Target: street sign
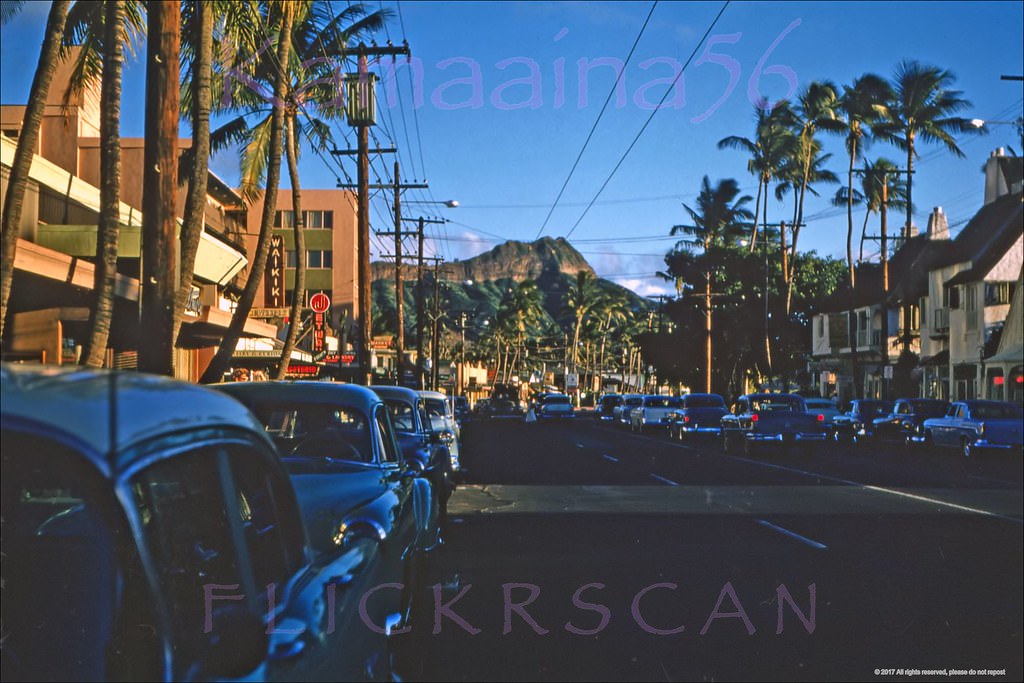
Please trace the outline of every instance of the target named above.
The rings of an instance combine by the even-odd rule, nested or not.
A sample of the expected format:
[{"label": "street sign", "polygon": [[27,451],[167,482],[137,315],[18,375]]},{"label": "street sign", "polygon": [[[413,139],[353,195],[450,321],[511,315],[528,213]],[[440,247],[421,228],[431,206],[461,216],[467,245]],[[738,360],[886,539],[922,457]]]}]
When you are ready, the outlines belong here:
[{"label": "street sign", "polygon": [[578,387],[578,373],[566,373],[565,378],[565,384],[567,388],[574,387]]},{"label": "street sign", "polygon": [[249,315],[250,317],[263,319],[288,317],[290,313],[290,307],[265,307],[263,308],[252,308]]},{"label": "street sign", "polygon": [[330,298],[328,295],[322,292],[318,292],[311,297],[309,303],[311,309],[316,313],[326,313],[330,308],[331,303]]},{"label": "street sign", "polygon": [[889,365],[883,366],[883,379],[893,379],[893,366]]}]

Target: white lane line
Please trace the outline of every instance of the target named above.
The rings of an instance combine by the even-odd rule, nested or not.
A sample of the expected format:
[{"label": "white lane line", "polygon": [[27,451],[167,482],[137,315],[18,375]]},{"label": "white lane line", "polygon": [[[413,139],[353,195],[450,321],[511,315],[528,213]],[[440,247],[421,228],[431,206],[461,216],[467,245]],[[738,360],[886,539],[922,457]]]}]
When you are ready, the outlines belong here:
[{"label": "white lane line", "polygon": [[602,454],[603,458],[612,462],[618,463],[619,461],[618,459],[608,454]]},{"label": "white lane line", "polygon": [[1011,486],[1015,485],[1015,482],[998,478],[990,477],[979,475],[969,475],[968,478],[983,481],[1002,484]]},{"label": "white lane line", "polygon": [[795,539],[813,548],[820,550],[827,549],[827,546],[818,542],[762,519],[756,521],[761,525],[776,531],[782,534]]},{"label": "white lane line", "polygon": [[783,470],[823,480],[827,480],[901,497],[929,503],[962,511],[989,516],[1024,525],[1024,519],[1007,516],[986,510],[962,505],[938,499],[879,486],[872,485],[804,470],[771,463],[763,462],[737,456],[728,456],[732,459],[764,467]]},{"label": "white lane line", "polygon": [[653,473],[649,475],[654,479],[669,485],[672,486],[678,486],[680,485],[676,482]]}]

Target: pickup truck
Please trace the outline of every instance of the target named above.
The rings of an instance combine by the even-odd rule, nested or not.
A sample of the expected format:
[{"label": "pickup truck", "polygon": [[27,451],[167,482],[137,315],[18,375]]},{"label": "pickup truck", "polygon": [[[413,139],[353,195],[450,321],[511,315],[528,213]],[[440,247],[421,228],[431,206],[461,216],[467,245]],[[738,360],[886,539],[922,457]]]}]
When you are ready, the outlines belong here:
[{"label": "pickup truck", "polygon": [[721,418],[722,451],[728,453],[741,442],[745,454],[751,455],[757,446],[763,444],[779,444],[785,449],[796,444],[800,444],[806,454],[811,454],[814,443],[826,441],[827,433],[823,414],[808,412],[803,398],[793,394],[757,394],[739,396],[731,413]]},{"label": "pickup truck", "polygon": [[1011,450],[1019,455],[1022,449],[1022,422],[1024,415],[1020,406],[1008,402],[981,400],[970,400],[951,404],[946,416],[925,420],[923,426],[924,438],[927,445],[958,448],[966,458],[984,449],[1000,449]]}]

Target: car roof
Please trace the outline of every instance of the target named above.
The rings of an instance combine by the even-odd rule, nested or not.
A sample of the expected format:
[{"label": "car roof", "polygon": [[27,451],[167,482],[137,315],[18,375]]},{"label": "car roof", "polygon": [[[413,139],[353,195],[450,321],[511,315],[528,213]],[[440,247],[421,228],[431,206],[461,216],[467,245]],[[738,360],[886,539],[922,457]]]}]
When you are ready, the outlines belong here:
[{"label": "car roof", "polygon": [[241,428],[267,440],[264,428],[242,403],[222,393],[167,377],[128,371],[100,370],[80,367],[1,364],[0,369],[0,413],[6,426],[16,421],[42,427],[52,434],[69,436],[107,476],[124,470],[134,462],[133,447],[152,438],[190,430],[221,427]]},{"label": "car roof", "polygon": [[306,380],[280,380],[278,381],[230,382],[211,386],[243,401],[274,399],[287,402],[324,403],[339,404],[358,409],[369,416],[382,399],[375,393],[362,385]]},{"label": "car roof", "polygon": [[396,400],[400,400],[413,405],[419,400],[420,396],[418,391],[405,387],[393,385],[371,385],[368,389],[371,393],[375,393],[380,399]]},{"label": "car roof", "polygon": [[425,398],[439,399],[443,399],[445,400],[449,398],[449,396],[441,392],[429,390],[416,390],[417,394]]}]

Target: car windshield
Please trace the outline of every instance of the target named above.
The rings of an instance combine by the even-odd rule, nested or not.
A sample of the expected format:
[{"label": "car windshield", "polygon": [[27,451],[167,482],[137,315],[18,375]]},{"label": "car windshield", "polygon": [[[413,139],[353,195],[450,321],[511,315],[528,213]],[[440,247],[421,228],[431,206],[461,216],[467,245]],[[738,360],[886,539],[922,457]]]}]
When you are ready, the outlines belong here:
[{"label": "car windshield", "polygon": [[945,415],[948,409],[948,405],[945,401],[925,400],[919,401],[910,401],[914,414],[929,417],[940,417]]},{"label": "car windshield", "polygon": [[398,431],[411,432],[416,431],[416,425],[414,407],[407,402],[395,399],[385,399],[384,401],[391,416],[394,429]]},{"label": "car windshield", "polygon": [[293,464],[290,460],[315,460],[336,459],[360,462],[373,462],[370,428],[366,416],[359,410],[352,407],[318,403],[288,403],[260,402],[249,406],[276,443],[287,468],[292,469]]},{"label": "car windshield", "polygon": [[794,397],[778,395],[780,396],[772,396],[756,397],[751,399],[751,407],[754,412],[799,412],[801,409],[801,401]]},{"label": "car windshield", "polygon": [[679,402],[677,398],[669,396],[653,396],[644,399],[644,407],[663,408],[668,408],[677,407]]},{"label": "car windshield", "polygon": [[431,424],[432,430],[439,431],[447,428],[447,415],[446,404],[443,399],[433,399],[427,398],[424,402]]},{"label": "car windshield", "polygon": [[704,396],[693,395],[682,398],[682,404],[684,408],[725,408],[724,400],[718,396]]},{"label": "car windshield", "polygon": [[611,407],[622,404],[622,396],[607,396],[601,399],[602,406]]},{"label": "car windshield", "polygon": [[835,403],[826,399],[805,399],[805,403],[808,409],[821,410],[836,409]]},{"label": "car windshield", "polygon": [[510,401],[502,399],[498,399],[491,402],[490,407],[491,411],[511,411],[515,408],[514,404]]},{"label": "car windshield", "polygon": [[861,401],[858,405],[859,414],[869,417],[889,414],[892,409],[891,403],[880,401]]},{"label": "car windshield", "polygon": [[977,419],[1022,419],[1022,409],[1013,405],[993,403],[994,404],[982,403],[971,406],[971,416]]},{"label": "car windshield", "polygon": [[114,642],[115,609],[124,594],[118,590],[140,589],[116,563],[115,558],[136,557],[130,534],[107,482],[75,451],[44,437],[5,430],[2,435],[2,491],[4,679],[33,678],[52,680],[99,680],[113,677],[107,665],[116,665]]},{"label": "car windshield", "polygon": [[568,396],[549,396],[544,399],[544,405],[561,404],[569,404],[570,400]]},{"label": "car windshield", "polygon": [[641,397],[632,397],[624,400],[624,405],[629,406],[638,406],[642,404],[643,400]]}]

